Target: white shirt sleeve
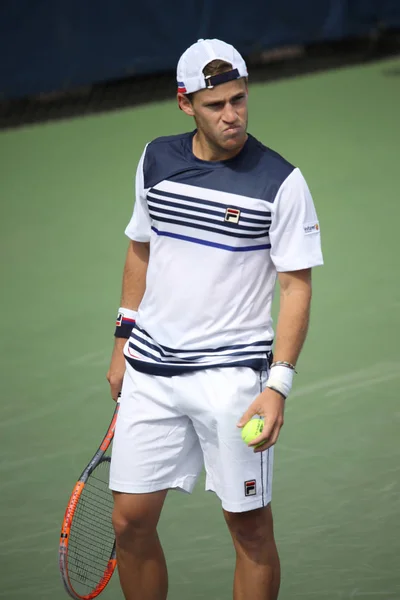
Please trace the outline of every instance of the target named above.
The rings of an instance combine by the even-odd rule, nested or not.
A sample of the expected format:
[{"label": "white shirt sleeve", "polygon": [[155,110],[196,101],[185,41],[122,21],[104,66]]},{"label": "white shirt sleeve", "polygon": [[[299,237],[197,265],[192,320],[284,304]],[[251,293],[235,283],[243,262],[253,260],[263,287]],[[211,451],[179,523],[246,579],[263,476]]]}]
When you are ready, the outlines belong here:
[{"label": "white shirt sleeve", "polygon": [[296,168],[281,185],[274,202],[271,206],[272,220],[270,230],[271,258],[278,272],[294,271],[318,266],[323,264],[320,236],[320,228],[314,204],[306,182],[300,170]]},{"label": "white shirt sleeve", "polygon": [[138,164],[136,173],[135,192],[135,203],[132,217],[125,230],[125,234],[132,240],[140,242],[149,242],[151,234],[151,221],[148,209],[146,197],[146,191],[144,188],[144,177],[143,168],[147,145]]}]

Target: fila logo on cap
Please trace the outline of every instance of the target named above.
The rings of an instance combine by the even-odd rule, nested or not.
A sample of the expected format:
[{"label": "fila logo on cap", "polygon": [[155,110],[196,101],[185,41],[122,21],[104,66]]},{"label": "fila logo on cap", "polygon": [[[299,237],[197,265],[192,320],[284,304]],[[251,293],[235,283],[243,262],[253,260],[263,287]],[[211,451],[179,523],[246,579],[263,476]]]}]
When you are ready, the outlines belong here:
[{"label": "fila logo on cap", "polygon": [[240,210],[232,208],[227,208],[225,214],[225,219],[223,220],[230,222],[238,224],[240,216]]},{"label": "fila logo on cap", "polygon": [[256,480],[252,479],[254,480],[249,480],[244,482],[245,494],[246,497],[256,495]]}]

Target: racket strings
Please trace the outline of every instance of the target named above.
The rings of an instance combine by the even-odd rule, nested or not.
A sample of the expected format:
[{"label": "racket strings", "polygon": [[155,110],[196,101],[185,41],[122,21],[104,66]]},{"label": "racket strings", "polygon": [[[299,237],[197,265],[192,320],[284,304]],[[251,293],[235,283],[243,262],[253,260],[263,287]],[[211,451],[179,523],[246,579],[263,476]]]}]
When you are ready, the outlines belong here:
[{"label": "racket strings", "polygon": [[[93,572],[97,571],[102,573],[103,574],[104,570],[104,566],[103,561],[99,560],[96,560],[96,558],[92,557],[91,562],[92,570]],[[74,557],[79,560],[83,562],[88,559],[87,558],[87,554],[86,553],[88,548],[96,548],[97,551],[97,546],[90,546],[88,543],[85,548],[85,553],[76,551],[74,553]]]},{"label": "racket strings", "polygon": [[114,545],[114,533],[111,518],[113,507],[112,494],[108,487],[109,471],[109,458],[99,464],[89,478],[84,487],[76,508],[69,535],[68,554],[68,567],[69,577],[75,584],[75,591],[80,595],[86,595],[95,589],[100,582],[106,570]]},{"label": "racket strings", "polygon": [[[80,535],[80,539],[85,539],[86,543],[91,546],[91,545],[97,548],[99,544],[104,544],[104,537],[100,536],[101,535],[95,533],[90,529],[82,525],[76,525],[76,533]],[[108,534],[108,531],[105,532]]]},{"label": "racket strings", "polygon": [[[90,591],[95,589],[99,582],[99,578],[93,579],[88,576],[86,578],[86,582],[87,586]],[[69,575],[69,577],[70,581],[74,582],[80,585],[82,585],[82,583],[81,579],[79,579],[71,575]]]},{"label": "racket strings", "polygon": [[[109,527],[98,520],[98,506],[88,502],[88,507],[90,510],[97,511],[94,513],[88,513],[86,508],[86,512],[84,516],[85,520],[82,519],[81,521],[76,523],[76,526],[80,528],[83,533],[86,532],[92,537],[97,535],[100,539],[104,539],[102,534],[108,534],[109,530]],[[104,513],[109,514],[112,509],[112,503],[110,507],[105,507]],[[78,518],[82,518],[80,514]]]}]

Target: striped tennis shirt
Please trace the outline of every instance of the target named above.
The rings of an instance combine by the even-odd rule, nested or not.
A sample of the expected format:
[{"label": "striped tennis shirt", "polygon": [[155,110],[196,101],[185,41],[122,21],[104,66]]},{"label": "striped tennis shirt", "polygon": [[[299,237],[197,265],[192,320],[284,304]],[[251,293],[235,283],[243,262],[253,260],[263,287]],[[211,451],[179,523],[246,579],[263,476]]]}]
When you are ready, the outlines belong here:
[{"label": "striped tennis shirt", "polygon": [[151,243],[145,293],[139,308],[136,324],[125,347],[125,358],[134,369],[152,374],[170,376],[208,367],[247,366],[257,370],[266,370],[271,352],[274,334],[272,325],[271,308],[277,272],[293,271],[323,264],[320,242],[320,229],[313,201],[306,183],[300,171],[275,152],[266,147],[250,135],[240,153],[232,159],[216,162],[202,161],[191,152],[194,132],[175,136],[158,138],[147,145],[139,163],[136,176],[136,199],[132,217],[125,232],[131,240]]}]

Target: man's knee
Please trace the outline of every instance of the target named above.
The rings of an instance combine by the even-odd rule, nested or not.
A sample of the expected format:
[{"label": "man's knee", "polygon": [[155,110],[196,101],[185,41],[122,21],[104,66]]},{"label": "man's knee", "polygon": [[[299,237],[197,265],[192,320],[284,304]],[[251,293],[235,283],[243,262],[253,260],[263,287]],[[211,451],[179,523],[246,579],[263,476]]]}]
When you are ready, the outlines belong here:
[{"label": "man's knee", "polygon": [[136,537],[142,535],[147,535],[155,530],[152,522],[148,520],[147,515],[139,512],[132,512],[128,513],[115,506],[112,515],[112,523],[117,541],[121,541],[127,536],[131,537],[132,536]]},{"label": "man's knee", "polygon": [[112,517],[112,521],[117,541],[120,544],[127,541],[150,538],[155,535],[166,492],[157,492],[153,494],[126,494],[114,492],[114,507]]},{"label": "man's knee", "polygon": [[265,549],[270,546],[275,547],[273,528],[272,513],[270,505],[264,508],[242,513],[234,513],[224,512],[225,519],[237,550],[241,549],[251,553],[258,552]]}]

